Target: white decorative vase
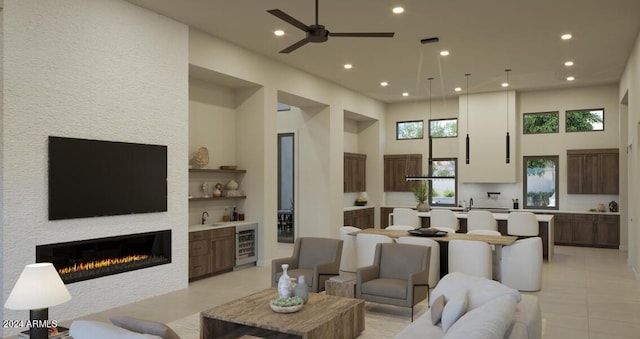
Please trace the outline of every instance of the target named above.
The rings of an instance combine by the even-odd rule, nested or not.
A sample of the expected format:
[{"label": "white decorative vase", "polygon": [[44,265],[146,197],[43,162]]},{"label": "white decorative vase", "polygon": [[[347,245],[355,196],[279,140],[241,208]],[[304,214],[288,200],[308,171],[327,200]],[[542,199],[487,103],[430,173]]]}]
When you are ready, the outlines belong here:
[{"label": "white decorative vase", "polygon": [[287,272],[289,265],[287,264],[282,264],[283,273],[278,282],[278,293],[280,298],[283,298],[292,297],[294,288],[290,278],[287,273]]},{"label": "white decorative vase", "polygon": [[426,212],[430,211],[430,207],[428,203],[426,202],[419,202],[416,208],[418,211],[419,212]]},{"label": "white decorative vase", "polygon": [[239,185],[236,181],[232,179],[232,180],[227,183],[226,188],[229,190],[238,190],[236,189],[240,186]]},{"label": "white decorative vase", "polygon": [[294,290],[294,295],[299,297],[303,299],[304,303],[307,303],[308,299],[308,287],[305,281],[304,275],[300,275],[297,282],[296,286]]}]

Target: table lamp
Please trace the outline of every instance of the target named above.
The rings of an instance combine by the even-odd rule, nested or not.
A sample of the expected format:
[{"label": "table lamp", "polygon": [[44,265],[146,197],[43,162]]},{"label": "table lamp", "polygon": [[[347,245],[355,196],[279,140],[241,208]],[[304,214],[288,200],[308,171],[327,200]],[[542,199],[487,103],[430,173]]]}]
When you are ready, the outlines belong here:
[{"label": "table lamp", "polygon": [[32,327],[30,330],[30,338],[43,339],[48,339],[48,329],[47,325],[48,317],[48,307],[64,303],[70,300],[71,296],[55,268],[51,263],[38,263],[26,265],[12,290],[4,306],[8,309],[19,310],[30,310],[30,323]]}]

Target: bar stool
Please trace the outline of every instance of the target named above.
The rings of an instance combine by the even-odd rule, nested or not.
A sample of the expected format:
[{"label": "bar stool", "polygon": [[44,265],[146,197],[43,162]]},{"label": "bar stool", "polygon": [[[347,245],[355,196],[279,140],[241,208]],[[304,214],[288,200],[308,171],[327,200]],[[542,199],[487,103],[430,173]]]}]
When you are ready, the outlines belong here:
[{"label": "bar stool", "polygon": [[498,231],[498,225],[496,220],[493,216],[490,211],[472,210],[467,213],[467,231],[476,230],[489,230]]},{"label": "bar stool", "polygon": [[530,237],[539,235],[539,225],[536,217],[534,213],[528,212],[511,212],[508,216],[507,234],[520,237]]}]

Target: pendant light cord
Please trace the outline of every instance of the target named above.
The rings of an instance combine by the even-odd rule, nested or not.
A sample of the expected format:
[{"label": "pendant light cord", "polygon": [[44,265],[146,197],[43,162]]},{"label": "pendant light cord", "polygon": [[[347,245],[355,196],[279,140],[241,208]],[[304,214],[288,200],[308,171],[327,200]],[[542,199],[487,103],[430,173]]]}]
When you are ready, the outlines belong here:
[{"label": "pendant light cord", "polygon": [[468,74],[465,74],[466,78],[467,88],[466,94],[467,114],[466,124],[467,126],[467,132],[465,144],[466,148],[466,153],[465,160],[466,164],[470,164],[470,148],[469,127],[469,122],[470,118],[469,113],[469,79],[470,73],[466,73]]}]

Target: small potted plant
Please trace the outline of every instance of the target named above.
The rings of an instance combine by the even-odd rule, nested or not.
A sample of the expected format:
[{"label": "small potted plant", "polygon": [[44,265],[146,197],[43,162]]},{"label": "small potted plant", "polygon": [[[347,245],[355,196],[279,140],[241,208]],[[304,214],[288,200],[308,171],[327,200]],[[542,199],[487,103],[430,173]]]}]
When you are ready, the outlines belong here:
[{"label": "small potted plant", "polygon": [[429,212],[430,208],[428,201],[429,196],[428,193],[428,186],[427,181],[420,181],[411,186],[411,188],[414,195],[418,204],[416,208],[419,212]]}]

